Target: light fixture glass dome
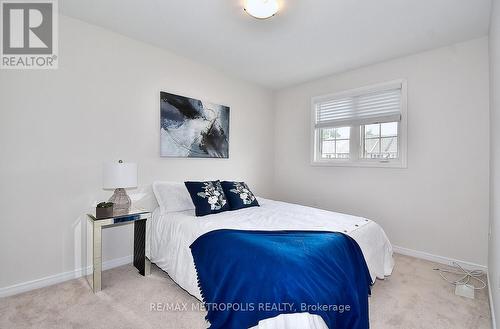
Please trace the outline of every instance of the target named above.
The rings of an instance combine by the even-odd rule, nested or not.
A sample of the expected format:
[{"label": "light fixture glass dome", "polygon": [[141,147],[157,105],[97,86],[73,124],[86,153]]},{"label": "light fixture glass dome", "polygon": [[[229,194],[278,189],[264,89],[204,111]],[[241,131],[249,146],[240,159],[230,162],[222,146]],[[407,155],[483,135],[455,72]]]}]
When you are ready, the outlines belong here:
[{"label": "light fixture glass dome", "polygon": [[259,19],[265,19],[271,17],[276,14],[279,8],[278,0],[245,0],[244,4],[244,8],[247,13],[252,16]]}]

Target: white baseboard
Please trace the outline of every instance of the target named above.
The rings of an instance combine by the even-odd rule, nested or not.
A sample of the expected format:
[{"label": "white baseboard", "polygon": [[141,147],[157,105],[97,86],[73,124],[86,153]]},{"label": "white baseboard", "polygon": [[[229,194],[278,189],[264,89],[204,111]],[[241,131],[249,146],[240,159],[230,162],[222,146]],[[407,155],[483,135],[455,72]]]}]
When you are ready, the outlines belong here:
[{"label": "white baseboard", "polygon": [[414,257],[446,265],[450,265],[454,262],[465,268],[470,270],[473,269],[481,270],[487,273],[487,267],[483,265],[476,264],[471,262],[463,261],[451,258],[436,255],[425,252],[415,250],[397,246],[393,246],[393,251],[400,254]]},{"label": "white baseboard", "polygon": [[[92,273],[92,266],[88,266],[87,268],[82,268],[49,276],[34,280],[25,282],[2,288],[0,288],[0,297],[4,297],[13,295],[32,290],[49,286],[73,279],[82,277],[85,272],[88,274]],[[103,262],[102,269],[105,270],[128,264],[133,261],[133,255],[122,257]]]},{"label": "white baseboard", "polygon": [[[61,273],[30,281],[2,288],[0,288],[0,297],[5,297],[40,288],[52,285],[76,278],[82,277],[85,270],[87,274],[92,273],[92,268],[90,265],[89,267]],[[455,262],[468,269],[478,269],[487,272],[487,266],[436,255],[424,252],[397,246],[393,246],[394,252],[401,254],[431,261],[442,264],[449,265]],[[103,270],[109,269],[128,264],[133,261],[133,256],[129,255],[121,258],[118,258],[103,262]],[[490,305],[492,305],[491,294],[490,290]]]},{"label": "white baseboard", "polygon": [[496,320],[494,306],[493,302],[492,293],[490,281],[490,276],[488,271],[487,281],[488,279],[488,290],[489,298],[490,312],[492,320],[492,329],[496,329]]}]

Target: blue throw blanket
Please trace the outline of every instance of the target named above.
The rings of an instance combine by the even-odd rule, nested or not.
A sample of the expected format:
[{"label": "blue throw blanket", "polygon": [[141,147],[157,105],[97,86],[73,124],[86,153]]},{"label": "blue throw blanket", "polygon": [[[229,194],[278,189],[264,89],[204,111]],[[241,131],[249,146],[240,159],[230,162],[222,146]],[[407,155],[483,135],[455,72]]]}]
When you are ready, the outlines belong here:
[{"label": "blue throw blanket", "polygon": [[208,312],[206,319],[211,323],[210,328],[247,328],[257,325],[260,320],[288,313],[307,313],[320,315],[329,328],[342,329],[365,329],[369,328],[368,311],[368,297],[370,293],[371,278],[361,250],[357,243],[347,235],[333,232],[299,231],[262,231],[216,230],[202,235],[190,246],[198,276],[198,282],[204,302]]}]

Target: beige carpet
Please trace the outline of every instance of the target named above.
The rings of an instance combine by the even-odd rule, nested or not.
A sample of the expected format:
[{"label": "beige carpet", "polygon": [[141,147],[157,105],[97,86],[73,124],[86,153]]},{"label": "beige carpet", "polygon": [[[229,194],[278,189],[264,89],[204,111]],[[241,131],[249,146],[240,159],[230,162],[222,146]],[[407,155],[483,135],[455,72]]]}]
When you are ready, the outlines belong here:
[{"label": "beige carpet", "polygon": [[[181,289],[163,272],[156,267],[152,267],[152,275],[146,278],[140,276],[133,266],[129,265],[103,272],[103,291],[96,295],[92,294],[85,280],[80,279],[6,298],[0,299],[0,328],[10,329],[21,328],[104,328],[108,329],[129,328],[187,328],[206,328],[203,311],[191,311],[199,305],[196,300]],[[393,275],[385,280],[378,280],[374,287],[370,303],[370,320],[372,329],[411,328],[453,329],[468,328],[472,329],[491,328],[489,307],[486,289],[477,293],[475,300],[455,296],[453,287],[442,280],[436,272],[431,270],[438,264],[399,255],[395,255],[396,264]],[[151,303],[164,307],[179,304],[179,310],[151,311]],[[183,303],[187,303],[188,311],[181,311]]]}]

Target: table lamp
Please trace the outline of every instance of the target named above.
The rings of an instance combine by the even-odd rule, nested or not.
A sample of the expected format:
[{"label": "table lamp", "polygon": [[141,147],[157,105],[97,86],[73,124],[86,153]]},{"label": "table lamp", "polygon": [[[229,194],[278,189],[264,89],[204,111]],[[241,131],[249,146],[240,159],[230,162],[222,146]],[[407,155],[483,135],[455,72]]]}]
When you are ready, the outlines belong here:
[{"label": "table lamp", "polygon": [[121,211],[129,211],[131,204],[131,200],[124,189],[137,187],[137,163],[124,163],[121,159],[117,162],[109,163],[105,163],[103,167],[103,189],[115,189],[114,193],[108,201],[114,203],[114,210]]}]

